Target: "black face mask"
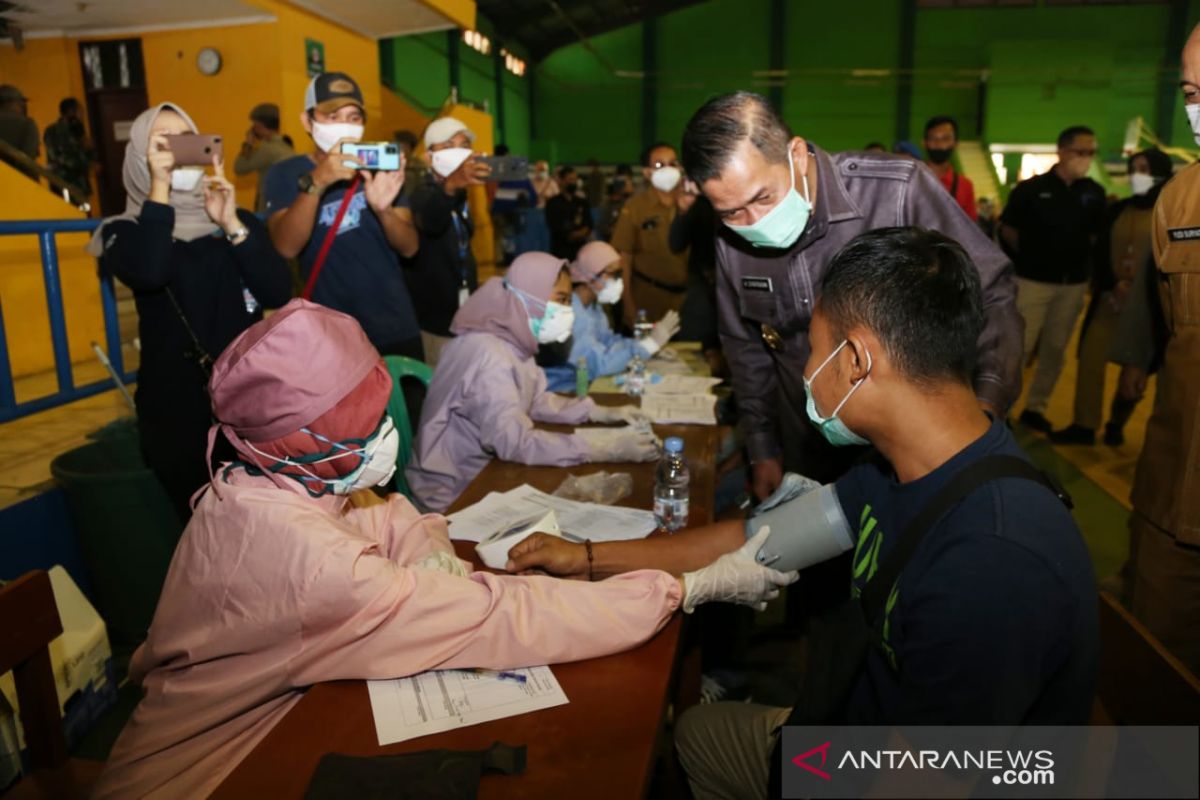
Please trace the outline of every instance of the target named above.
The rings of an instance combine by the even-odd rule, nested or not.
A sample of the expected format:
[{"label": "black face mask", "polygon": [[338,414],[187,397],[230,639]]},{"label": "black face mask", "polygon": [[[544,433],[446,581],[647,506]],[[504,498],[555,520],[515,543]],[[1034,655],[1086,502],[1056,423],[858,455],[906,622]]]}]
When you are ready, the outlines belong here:
[{"label": "black face mask", "polygon": [[940,165],[949,161],[953,153],[954,147],[941,149],[939,148],[927,148],[927,152],[929,159],[932,163]]},{"label": "black face mask", "polygon": [[538,351],[534,362],[541,367],[549,367],[560,366],[568,364],[572,341],[569,337],[564,343],[539,343]]},{"label": "black face mask", "polygon": [[568,194],[574,194],[577,189],[577,184],[573,182],[567,183],[564,187],[564,191]]}]

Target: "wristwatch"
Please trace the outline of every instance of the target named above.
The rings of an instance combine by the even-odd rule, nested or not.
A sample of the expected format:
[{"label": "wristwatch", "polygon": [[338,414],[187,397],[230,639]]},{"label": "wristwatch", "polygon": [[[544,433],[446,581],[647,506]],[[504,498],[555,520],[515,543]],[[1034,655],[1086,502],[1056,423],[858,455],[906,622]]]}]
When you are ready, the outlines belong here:
[{"label": "wristwatch", "polygon": [[311,173],[305,173],[300,176],[297,181],[297,185],[300,192],[311,194],[320,194],[321,190],[315,183]]},{"label": "wristwatch", "polygon": [[226,233],[226,237],[229,242],[234,245],[239,244],[247,238],[249,234],[249,230],[244,225],[231,233]]}]

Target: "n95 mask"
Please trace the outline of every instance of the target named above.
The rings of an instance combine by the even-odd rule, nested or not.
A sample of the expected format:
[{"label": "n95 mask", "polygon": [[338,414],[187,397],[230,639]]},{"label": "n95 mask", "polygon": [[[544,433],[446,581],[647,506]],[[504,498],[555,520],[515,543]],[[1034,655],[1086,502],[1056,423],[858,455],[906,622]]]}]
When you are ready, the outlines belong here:
[{"label": "n95 mask", "polygon": [[450,148],[436,151],[431,154],[432,170],[444,178],[454,173],[472,154],[472,150],[468,148]]},{"label": "n95 mask", "polygon": [[311,135],[318,148],[324,152],[329,152],[340,140],[345,139],[360,141],[364,132],[364,126],[360,124],[346,123],[324,123],[313,121]]}]

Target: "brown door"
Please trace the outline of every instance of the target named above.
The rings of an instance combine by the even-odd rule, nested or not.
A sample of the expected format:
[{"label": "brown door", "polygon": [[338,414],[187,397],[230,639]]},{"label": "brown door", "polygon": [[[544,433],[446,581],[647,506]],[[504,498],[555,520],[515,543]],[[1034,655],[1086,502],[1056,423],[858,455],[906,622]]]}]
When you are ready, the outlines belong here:
[{"label": "brown door", "polygon": [[102,214],[107,216],[121,213],[125,206],[125,193],[122,177],[123,161],[131,123],[148,105],[144,79],[140,39],[79,43],[84,75],[89,123],[100,166],[97,183],[97,194]]}]

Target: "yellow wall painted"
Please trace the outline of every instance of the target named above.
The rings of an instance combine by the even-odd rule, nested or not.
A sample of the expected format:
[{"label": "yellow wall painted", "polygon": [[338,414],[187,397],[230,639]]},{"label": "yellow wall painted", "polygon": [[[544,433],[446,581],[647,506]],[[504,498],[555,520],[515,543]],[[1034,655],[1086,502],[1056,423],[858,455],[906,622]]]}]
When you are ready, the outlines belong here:
[{"label": "yellow wall painted", "polygon": [[[0,236],[0,307],[3,311],[8,351],[14,377],[53,369],[54,362],[38,239],[33,235]],[[83,249],[90,235],[86,234],[61,234],[56,239],[65,314],[72,362],[94,359],[90,346],[91,341],[104,342],[104,328],[96,263]],[[78,219],[84,216],[44,188],[32,182],[6,164],[0,162],[0,219]],[[18,397],[19,401],[34,398]]]},{"label": "yellow wall painted", "polygon": [[476,5],[475,0],[420,0],[421,3],[439,12],[457,24],[460,28],[475,29]]},{"label": "yellow wall painted", "polygon": [[[83,99],[83,76],[78,54],[79,39],[141,38],[149,103],[176,102],[190,114],[203,132],[223,135],[230,163],[245,136],[249,110],[259,102],[276,102],[281,108],[282,131],[292,137],[301,153],[313,148],[301,122],[304,93],[309,80],[305,56],[305,38],[323,42],[327,69],[346,72],[361,84],[368,119],[366,139],[389,139],[396,128],[422,131],[428,119],[380,83],[377,42],[280,0],[248,0],[276,18],[274,22],[108,36],[28,40],[20,53],[9,44],[0,44],[0,82],[16,83],[30,98],[30,113],[41,129],[57,120],[57,102],[68,95]],[[0,283],[15,375],[53,368],[36,240],[28,236],[9,243],[0,239]],[[69,235],[59,239],[72,359],[90,359],[89,342],[104,337],[94,260],[82,254],[84,235]],[[5,167],[0,173],[0,219],[53,219],[80,216],[67,205]],[[471,211],[477,223],[472,248],[485,276],[494,264],[494,237],[482,186],[470,194]],[[489,152],[493,149],[491,116],[471,108],[457,107],[451,110],[477,133],[476,149]],[[212,46],[222,54],[222,70],[215,76],[203,76],[195,66],[198,50]],[[472,25],[475,5],[467,0],[422,0],[457,20],[469,5]],[[253,176],[235,180],[240,205],[252,208],[256,182]]]}]

